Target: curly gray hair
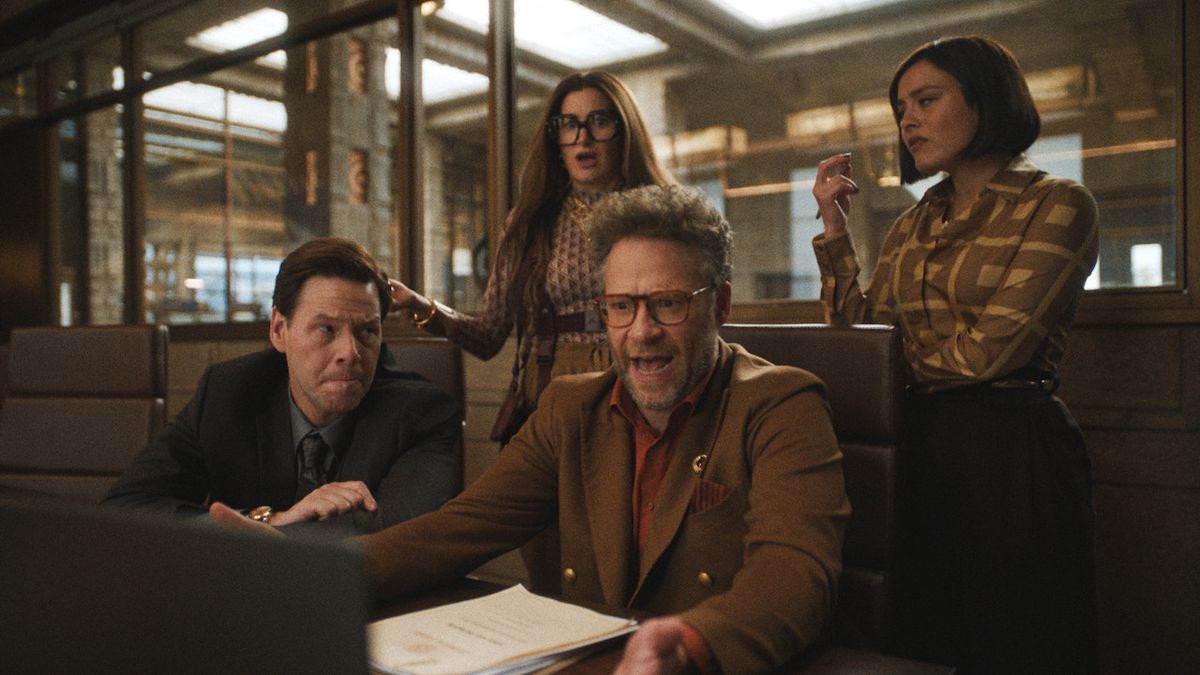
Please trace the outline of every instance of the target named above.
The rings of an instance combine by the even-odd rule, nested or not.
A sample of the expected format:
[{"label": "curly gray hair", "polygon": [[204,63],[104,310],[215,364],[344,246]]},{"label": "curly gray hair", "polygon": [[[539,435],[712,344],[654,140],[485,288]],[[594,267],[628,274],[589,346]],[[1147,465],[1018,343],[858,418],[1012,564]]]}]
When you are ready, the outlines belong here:
[{"label": "curly gray hair", "polygon": [[704,277],[714,285],[731,281],[732,272],[732,227],[706,196],[698,190],[678,185],[661,186],[649,185],[614,193],[601,201],[592,214],[590,245],[592,256],[601,277],[611,248],[622,239],[632,235],[673,241],[694,247],[702,253]]}]

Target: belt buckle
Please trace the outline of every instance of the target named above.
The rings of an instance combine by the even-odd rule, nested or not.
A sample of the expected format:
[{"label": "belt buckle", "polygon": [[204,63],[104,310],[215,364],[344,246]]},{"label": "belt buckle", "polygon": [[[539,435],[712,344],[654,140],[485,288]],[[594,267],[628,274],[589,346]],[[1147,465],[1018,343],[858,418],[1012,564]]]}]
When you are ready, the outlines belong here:
[{"label": "belt buckle", "polygon": [[603,329],[599,311],[594,308],[584,309],[584,332],[599,332]]}]

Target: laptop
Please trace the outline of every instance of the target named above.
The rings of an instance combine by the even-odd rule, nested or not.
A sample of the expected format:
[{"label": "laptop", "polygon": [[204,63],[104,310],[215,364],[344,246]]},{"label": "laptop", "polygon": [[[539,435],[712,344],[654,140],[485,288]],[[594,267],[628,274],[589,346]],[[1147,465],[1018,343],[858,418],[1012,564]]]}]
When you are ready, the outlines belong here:
[{"label": "laptop", "polygon": [[324,544],[225,531],[205,521],[184,522],[152,516],[49,503],[0,499],[0,670],[16,673],[366,673],[366,624],[369,608],[362,555],[345,544]]}]

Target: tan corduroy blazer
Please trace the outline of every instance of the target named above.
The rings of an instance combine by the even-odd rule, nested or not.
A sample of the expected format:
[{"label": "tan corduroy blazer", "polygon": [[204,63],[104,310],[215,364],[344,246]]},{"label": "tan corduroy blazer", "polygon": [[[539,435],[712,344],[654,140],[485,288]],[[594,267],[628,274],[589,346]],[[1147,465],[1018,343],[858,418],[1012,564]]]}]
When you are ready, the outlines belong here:
[{"label": "tan corduroy blazer", "polygon": [[634,607],[661,614],[678,614],[703,635],[725,673],[770,670],[804,650],[825,632],[836,594],[844,529],[850,508],[844,490],[840,455],[820,381],[805,370],[775,365],[721,341],[719,361],[693,415],[679,435],[655,507],[645,550],[639,565],[632,529],[633,439],[626,420],[610,408],[614,371],[557,377],[545,391],[535,414],[502,452],[494,466],[440,510],[362,539],[373,584],[383,597],[420,592],[431,583],[465,573],[494,556],[518,546],[556,518],[561,531],[564,598]]}]

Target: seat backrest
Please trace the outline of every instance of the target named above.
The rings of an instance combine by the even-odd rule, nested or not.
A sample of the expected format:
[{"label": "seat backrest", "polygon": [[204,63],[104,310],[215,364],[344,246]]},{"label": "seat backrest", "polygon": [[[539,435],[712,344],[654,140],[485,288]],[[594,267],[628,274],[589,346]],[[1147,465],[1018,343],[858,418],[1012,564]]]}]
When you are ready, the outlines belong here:
[{"label": "seat backrest", "polygon": [[462,351],[456,344],[445,338],[431,337],[392,337],[385,340],[399,368],[419,374],[455,397],[465,409],[465,389]]},{"label": "seat backrest", "polygon": [[95,327],[42,327],[13,329],[8,354],[8,396],[0,413],[0,489],[41,493],[81,501],[98,501],[144,446],[165,425],[167,377],[167,327],[158,325],[126,325]]},{"label": "seat backrest", "polygon": [[[419,374],[451,395],[458,401],[460,410],[464,416],[465,426],[466,398],[462,350],[458,345],[445,338],[433,337],[406,337],[386,337],[385,341],[399,369]],[[460,464],[458,473],[461,487],[464,473],[463,458],[463,439],[460,431],[458,454]]]},{"label": "seat backrest", "polygon": [[835,624],[834,642],[860,649],[882,650],[888,647],[893,613],[898,539],[898,513],[901,501],[897,465],[902,436],[903,368],[898,331],[888,326],[835,327],[819,324],[761,325],[729,324],[721,328],[721,336],[774,363],[800,367],[818,376],[826,385],[835,432],[843,453],[846,489],[853,511],[847,526]]}]

